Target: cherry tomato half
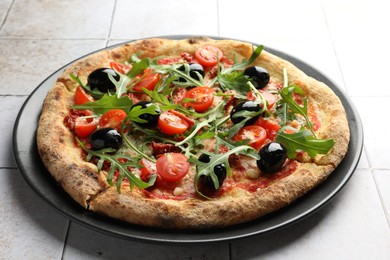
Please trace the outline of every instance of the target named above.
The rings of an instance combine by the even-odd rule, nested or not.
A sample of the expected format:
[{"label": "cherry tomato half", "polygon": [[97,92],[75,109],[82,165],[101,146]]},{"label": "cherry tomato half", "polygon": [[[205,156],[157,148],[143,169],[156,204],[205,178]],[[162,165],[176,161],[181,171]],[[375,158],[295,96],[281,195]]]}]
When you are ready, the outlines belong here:
[{"label": "cherry tomato half", "polygon": [[178,116],[171,112],[167,111],[168,112],[164,112],[159,116],[158,121],[158,128],[159,126],[161,132],[168,135],[181,134],[185,132],[188,129],[189,125],[187,121]]},{"label": "cherry tomato half", "polygon": [[214,96],[214,91],[212,88],[205,86],[201,86],[203,87],[196,87],[189,90],[186,94],[186,98],[189,98],[194,100],[185,103],[182,105],[192,107],[197,112],[204,112],[208,110],[211,106],[213,104]]},{"label": "cherry tomato half", "polygon": [[162,177],[163,180],[167,182],[176,182],[182,179],[187,173],[190,167],[190,163],[188,161],[186,156],[182,154],[178,153],[167,153],[162,156],[158,158],[156,164],[157,174]]},{"label": "cherry tomato half", "polygon": [[104,114],[102,116],[99,121],[99,126],[102,128],[107,127],[119,129],[123,120],[127,115],[126,112],[120,109],[113,109],[111,110],[110,110]]},{"label": "cherry tomato half", "polygon": [[160,79],[160,74],[153,72],[148,68],[144,71],[144,72],[139,82],[136,83],[133,88],[136,91],[142,92],[142,88],[145,88],[149,90],[153,90],[156,85]]},{"label": "cherry tomato half", "polygon": [[217,65],[219,59],[220,61],[223,56],[222,52],[219,48],[212,45],[205,45],[196,50],[195,55],[196,58],[201,65],[205,67],[211,67]]},{"label": "cherry tomato half", "polygon": [[75,126],[74,130],[76,134],[79,138],[85,138],[89,136],[90,134],[96,130],[98,123],[98,122],[97,118],[91,118],[77,117],[75,121]]},{"label": "cherry tomato half", "polygon": [[185,88],[180,87],[176,88],[172,94],[172,97],[174,104],[178,104],[182,102],[185,97],[187,92],[186,88]]},{"label": "cherry tomato half", "polygon": [[93,97],[86,93],[84,89],[82,87],[78,86],[76,89],[75,93],[74,100],[75,105],[81,105],[87,102],[92,102],[94,101]]},{"label": "cherry tomato half", "polygon": [[280,126],[277,122],[270,119],[266,119],[262,117],[260,117],[255,123],[255,124],[264,128],[267,134],[267,138],[273,141],[274,141],[275,137],[277,133],[281,127]]},{"label": "cherry tomato half", "polygon": [[255,149],[258,150],[262,147],[266,140],[267,136],[266,130],[262,127],[255,125],[248,125],[250,126],[245,126],[239,130],[239,131],[233,138],[234,141],[249,140],[249,145]]},{"label": "cherry tomato half", "polygon": [[139,171],[141,171],[140,176],[141,180],[145,181],[145,182],[149,181],[150,178],[152,174],[156,174],[157,170],[156,169],[156,164],[147,160],[148,159],[143,158],[140,160],[140,164],[144,167]]},{"label": "cherry tomato half", "polygon": [[126,74],[127,72],[131,70],[131,65],[126,65],[112,61],[111,63],[110,61],[110,65],[111,69],[112,69],[122,74]]},{"label": "cherry tomato half", "polygon": [[[267,108],[269,109],[273,107],[276,101],[276,96],[271,93],[267,91],[259,90],[260,94],[264,97],[267,102]],[[252,91],[250,91],[249,93],[248,91],[247,98],[249,100],[256,100],[256,97]]]}]

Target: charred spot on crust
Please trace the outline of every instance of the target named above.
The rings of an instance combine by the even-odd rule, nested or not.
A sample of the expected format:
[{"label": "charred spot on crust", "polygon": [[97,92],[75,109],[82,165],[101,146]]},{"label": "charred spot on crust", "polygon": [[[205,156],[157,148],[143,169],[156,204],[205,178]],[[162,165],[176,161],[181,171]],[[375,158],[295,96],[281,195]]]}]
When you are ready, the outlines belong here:
[{"label": "charred spot on crust", "polygon": [[197,37],[192,37],[188,39],[188,43],[192,44],[196,44],[202,41],[206,41],[210,39],[209,38],[201,36]]},{"label": "charred spot on crust", "polygon": [[113,58],[116,59],[121,59],[122,57],[122,55],[121,54],[117,52],[113,52],[112,55]]}]

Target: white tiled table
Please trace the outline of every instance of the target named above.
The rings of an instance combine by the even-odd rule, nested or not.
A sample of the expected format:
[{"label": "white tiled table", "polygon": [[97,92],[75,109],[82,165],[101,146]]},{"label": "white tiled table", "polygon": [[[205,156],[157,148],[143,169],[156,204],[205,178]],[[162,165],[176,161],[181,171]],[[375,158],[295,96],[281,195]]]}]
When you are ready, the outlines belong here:
[{"label": "white tiled table", "polygon": [[[390,142],[388,136],[390,126],[388,113],[390,101],[389,64],[390,56],[389,45],[390,8],[386,1],[298,0],[293,1],[217,0],[170,0],[166,1],[150,0],[139,1],[113,0],[56,1],[0,0],[0,99],[2,107],[0,125],[2,136],[0,140],[0,259],[91,259],[95,258],[118,259],[242,259],[250,258],[286,259],[390,259]],[[27,97],[39,83],[57,69],[80,56],[115,43],[131,39],[153,36],[178,34],[207,35],[236,38],[259,43],[287,52],[307,62],[326,74],[336,82],[354,102],[362,118],[365,134],[364,149],[361,160],[354,175],[339,195],[324,208],[310,217],[291,226],[266,235],[228,242],[192,245],[154,244],[125,240],[98,233],[69,220],[50,207],[31,190],[18,171],[12,156],[12,131],[16,115]]]}]

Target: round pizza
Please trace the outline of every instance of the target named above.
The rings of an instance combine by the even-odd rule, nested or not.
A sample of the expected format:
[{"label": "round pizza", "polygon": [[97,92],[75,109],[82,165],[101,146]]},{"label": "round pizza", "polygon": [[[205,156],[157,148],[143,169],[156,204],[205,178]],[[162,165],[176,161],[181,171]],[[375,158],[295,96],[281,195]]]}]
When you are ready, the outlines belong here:
[{"label": "round pizza", "polygon": [[88,210],[137,225],[178,229],[203,229],[224,227],[251,221],[289,205],[325,180],[337,167],[347,152],[350,135],[346,113],[340,100],[328,86],[308,76],[292,64],[264,50],[263,46],[232,40],[218,40],[202,37],[194,37],[180,40],[154,38],[135,41],[91,54],[69,65],[48,93],[43,105],[37,132],[38,149],[43,162],[58,184],[79,204]]}]

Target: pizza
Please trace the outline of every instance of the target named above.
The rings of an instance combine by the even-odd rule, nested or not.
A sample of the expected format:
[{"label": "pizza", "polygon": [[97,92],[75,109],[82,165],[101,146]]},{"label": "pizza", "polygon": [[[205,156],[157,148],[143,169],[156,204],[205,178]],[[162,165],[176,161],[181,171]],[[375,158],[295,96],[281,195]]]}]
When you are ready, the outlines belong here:
[{"label": "pizza", "polygon": [[61,188],[81,206],[93,212],[136,225],[159,228],[182,229],[209,229],[226,227],[254,220],[289,205],[321,183],[333,172],[347,153],[350,135],[345,109],[337,96],[328,86],[307,75],[291,63],[266,51],[262,46],[234,40],[219,40],[203,37],[194,37],[178,40],[155,38],[138,40],[91,54],[69,65],[48,92],[43,104],[37,131],[38,150],[44,165]]}]

